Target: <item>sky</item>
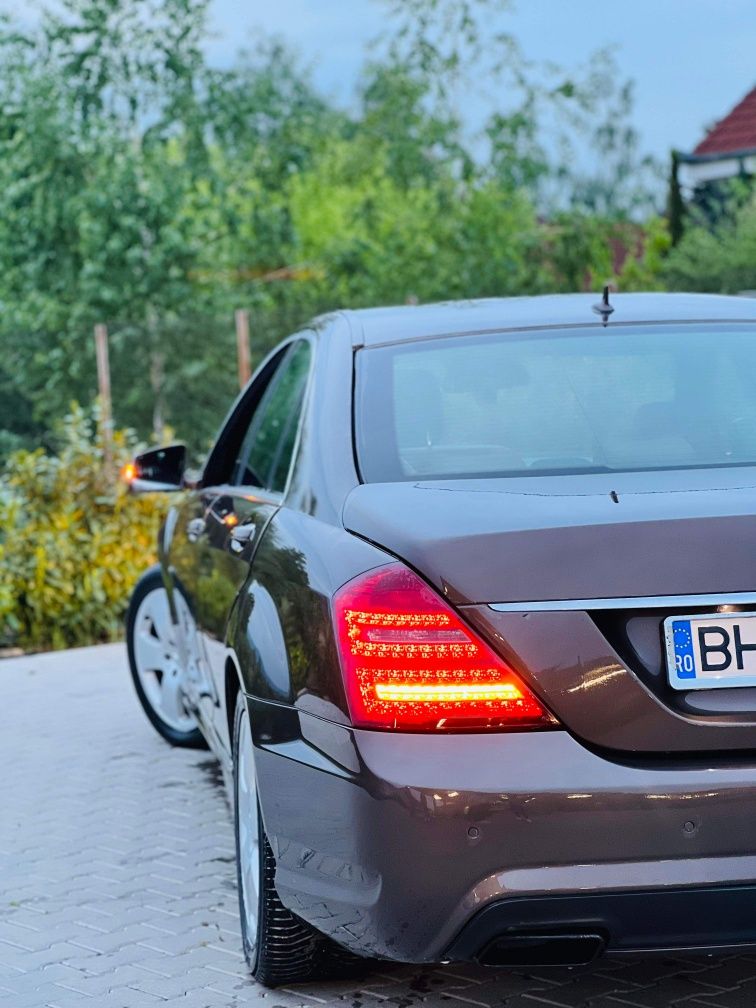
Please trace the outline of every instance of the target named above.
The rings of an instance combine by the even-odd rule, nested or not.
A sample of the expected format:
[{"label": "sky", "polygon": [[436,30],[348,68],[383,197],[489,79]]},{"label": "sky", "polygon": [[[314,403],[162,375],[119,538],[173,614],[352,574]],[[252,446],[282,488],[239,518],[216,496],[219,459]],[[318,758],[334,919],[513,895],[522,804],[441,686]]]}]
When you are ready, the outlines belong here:
[{"label": "sky", "polygon": [[[756,84],[756,0],[515,0],[513,13],[500,17],[500,26],[516,36],[529,59],[554,61],[567,68],[585,65],[594,51],[613,45],[622,76],[636,81],[634,123],[640,132],[643,150],[665,160],[671,147],[689,152],[704,135],[705,127],[720,118]],[[378,0],[225,0],[211,0],[211,36],[206,47],[214,63],[226,64],[241,46],[250,45],[261,34],[282,36],[312,68],[318,88],[347,105],[353,96],[355,82],[369,46],[382,29],[386,12]]]}]

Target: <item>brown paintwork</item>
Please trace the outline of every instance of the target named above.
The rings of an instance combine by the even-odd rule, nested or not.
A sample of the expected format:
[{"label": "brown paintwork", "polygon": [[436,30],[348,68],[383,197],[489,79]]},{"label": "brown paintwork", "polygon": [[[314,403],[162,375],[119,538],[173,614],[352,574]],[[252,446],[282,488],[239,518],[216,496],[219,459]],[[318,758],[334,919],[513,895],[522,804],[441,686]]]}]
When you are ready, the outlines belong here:
[{"label": "brown paintwork", "polygon": [[361,485],[346,499],[344,526],[370,540],[385,545],[412,564],[457,604],[743,592],[756,590],[756,470],[731,468],[678,472],[657,472]]}]

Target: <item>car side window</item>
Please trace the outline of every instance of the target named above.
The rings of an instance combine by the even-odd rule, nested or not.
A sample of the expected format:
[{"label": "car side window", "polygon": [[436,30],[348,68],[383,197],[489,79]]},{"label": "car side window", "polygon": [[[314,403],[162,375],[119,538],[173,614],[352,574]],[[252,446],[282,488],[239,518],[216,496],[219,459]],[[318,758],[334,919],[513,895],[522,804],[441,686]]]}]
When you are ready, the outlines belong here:
[{"label": "car side window", "polygon": [[287,352],[272,378],[252,416],[237,457],[232,481],[235,485],[256,486],[280,492],[284,491],[293,454],[297,431],[306,388],[311,356],[310,343],[298,340]]}]

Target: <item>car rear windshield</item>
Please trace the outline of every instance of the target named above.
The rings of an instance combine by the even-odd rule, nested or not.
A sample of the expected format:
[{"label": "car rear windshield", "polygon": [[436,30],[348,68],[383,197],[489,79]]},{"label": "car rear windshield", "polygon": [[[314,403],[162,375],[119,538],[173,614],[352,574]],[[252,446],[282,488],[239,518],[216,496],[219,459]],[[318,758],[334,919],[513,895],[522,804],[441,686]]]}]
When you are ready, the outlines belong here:
[{"label": "car rear windshield", "polygon": [[358,352],[355,419],[358,458],[363,479],[369,482],[696,468],[756,464],[756,327],[747,324],[610,326],[563,330],[441,337],[364,349]]}]

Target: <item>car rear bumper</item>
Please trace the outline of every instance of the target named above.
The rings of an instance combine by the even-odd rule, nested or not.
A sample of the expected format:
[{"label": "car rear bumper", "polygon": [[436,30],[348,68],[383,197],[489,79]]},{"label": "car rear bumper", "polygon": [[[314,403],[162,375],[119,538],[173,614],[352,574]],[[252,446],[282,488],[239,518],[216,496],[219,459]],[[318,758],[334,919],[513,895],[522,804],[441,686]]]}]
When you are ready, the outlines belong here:
[{"label": "car rear bumper", "polygon": [[756,886],[732,886],[728,887],[669,889],[499,899],[487,905],[470,919],[445,953],[446,959],[478,962],[491,966],[574,965],[589,963],[604,951],[610,954],[668,951],[708,952],[753,946],[756,941]]},{"label": "car rear bumper", "polygon": [[281,706],[254,701],[256,764],[263,818],[277,862],[276,884],[284,905],[342,944],[363,954],[414,962],[477,958],[498,934],[597,934],[609,952],[664,948],[714,948],[756,943],[756,851],[756,777],[753,763],[730,766],[621,766],[589,751],[563,731],[437,736],[358,731]]}]

